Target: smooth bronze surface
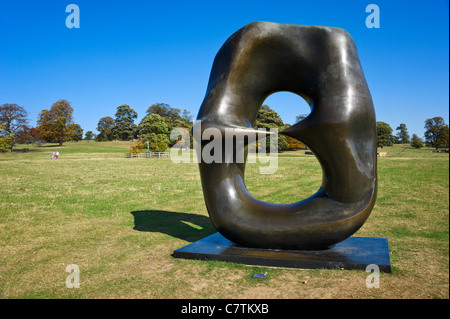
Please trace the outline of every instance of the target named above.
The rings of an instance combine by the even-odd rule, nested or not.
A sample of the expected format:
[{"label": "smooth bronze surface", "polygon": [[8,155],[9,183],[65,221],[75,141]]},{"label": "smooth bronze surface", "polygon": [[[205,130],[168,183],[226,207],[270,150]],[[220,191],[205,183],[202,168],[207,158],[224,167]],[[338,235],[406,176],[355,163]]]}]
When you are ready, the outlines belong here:
[{"label": "smooth bronze surface", "polygon": [[[226,128],[240,128],[244,131],[250,129],[263,102],[272,93],[286,91],[301,95],[310,105],[312,110],[310,116],[280,133],[299,139],[308,146],[317,158],[323,169],[322,185],[315,195],[294,204],[281,205],[264,202],[252,197],[247,190],[244,181],[245,163],[210,163],[200,162],[199,166],[206,205],[213,224],[221,234],[236,244],[248,247],[283,249],[323,249],[346,239],[358,230],[368,217],[375,203],[377,186],[376,129],[375,113],[370,93],[359,60],[355,45],[349,33],[340,28],[291,25],[263,22],[254,22],[237,31],[225,43],[219,51],[214,61],[206,94],[193,129],[200,125],[203,132],[207,127]],[[234,151],[247,153],[245,147]],[[204,149],[206,141],[198,141]]]}]

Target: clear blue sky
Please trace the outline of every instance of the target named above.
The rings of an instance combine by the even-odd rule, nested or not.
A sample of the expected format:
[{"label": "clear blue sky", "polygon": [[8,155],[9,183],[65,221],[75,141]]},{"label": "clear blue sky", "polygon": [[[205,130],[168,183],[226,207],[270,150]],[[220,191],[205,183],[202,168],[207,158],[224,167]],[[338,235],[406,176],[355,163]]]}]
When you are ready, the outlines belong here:
[{"label": "clear blue sky", "polygon": [[[340,27],[346,29],[354,38],[375,105],[377,120],[389,123],[394,130],[401,122],[406,124],[410,134],[415,133],[422,137],[425,119],[440,115],[449,124],[449,0],[420,1],[370,0],[366,1],[306,0],[257,0],[199,1],[67,0],[40,1],[20,0],[0,0],[0,103],[16,103],[28,111],[31,125],[35,125],[38,113],[60,99],[67,99],[73,104],[75,121],[85,130],[96,132],[96,126],[101,117],[114,115],[117,106],[128,103],[139,115],[137,124],[151,104],[162,102],[181,109],[188,109],[195,118],[204,96],[213,60],[220,47],[231,34],[246,24],[255,21],[267,21],[283,23]],[[286,123],[293,123],[297,115],[309,112],[306,103],[293,94],[279,93],[271,96],[266,102],[280,114]],[[80,7],[80,29],[66,28],[66,6],[73,3]],[[366,6],[373,3],[380,7],[380,29],[366,28]]]}]

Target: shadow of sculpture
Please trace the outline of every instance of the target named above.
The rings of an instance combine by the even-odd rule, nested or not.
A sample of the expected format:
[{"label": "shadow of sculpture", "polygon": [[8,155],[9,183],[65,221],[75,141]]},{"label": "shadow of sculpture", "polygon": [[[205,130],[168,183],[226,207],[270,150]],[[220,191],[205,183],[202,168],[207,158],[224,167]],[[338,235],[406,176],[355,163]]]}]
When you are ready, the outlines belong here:
[{"label": "shadow of sculpture", "polygon": [[199,240],[216,232],[208,217],[202,215],[158,210],[142,210],[130,212],[134,217],[134,229],[138,231],[151,232],[158,232],[187,241],[192,242]]}]

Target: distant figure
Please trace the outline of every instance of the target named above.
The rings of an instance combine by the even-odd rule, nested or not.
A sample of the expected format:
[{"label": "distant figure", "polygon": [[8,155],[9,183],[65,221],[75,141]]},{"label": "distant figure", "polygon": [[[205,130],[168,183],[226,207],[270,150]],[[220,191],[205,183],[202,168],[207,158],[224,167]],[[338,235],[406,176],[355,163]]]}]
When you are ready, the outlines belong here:
[{"label": "distant figure", "polygon": [[55,152],[52,152],[52,160],[55,160]]},{"label": "distant figure", "polygon": [[56,161],[59,157],[59,151],[56,151],[55,157]]}]

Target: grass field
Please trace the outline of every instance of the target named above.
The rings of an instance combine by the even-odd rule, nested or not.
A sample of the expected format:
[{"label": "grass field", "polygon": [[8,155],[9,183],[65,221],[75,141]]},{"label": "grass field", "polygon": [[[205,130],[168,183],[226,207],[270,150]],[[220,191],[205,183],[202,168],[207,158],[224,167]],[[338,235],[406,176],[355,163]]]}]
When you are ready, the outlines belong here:
[{"label": "grass field", "polygon": [[[256,267],[227,263],[176,259],[171,256],[173,251],[215,232],[209,220],[203,199],[197,164],[175,164],[169,159],[126,159],[123,154],[129,150],[130,142],[88,142],[84,141],[57,146],[30,147],[31,151],[0,154],[0,298],[449,298],[449,156],[426,149],[416,150],[406,146],[397,145],[383,149],[389,156],[378,160],[379,189],[377,202],[370,217],[355,236],[388,237],[393,273],[380,275],[380,288],[367,289],[366,282],[367,272],[352,270],[311,270]],[[321,180],[321,170],[316,158],[300,151],[280,154],[278,171],[272,175],[258,175],[258,164],[247,165],[246,181],[249,190],[256,198],[276,203],[289,203],[308,197],[319,188]],[[66,266],[76,263],[80,270],[80,289],[67,289],[66,284]],[[267,279],[252,279],[254,272],[267,272]],[[60,160],[51,161],[51,152],[59,149]]]}]

